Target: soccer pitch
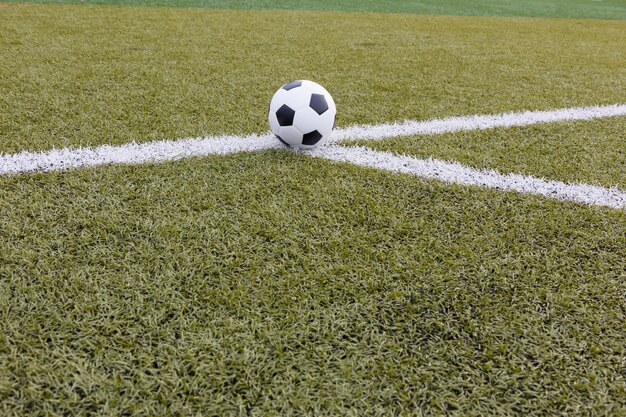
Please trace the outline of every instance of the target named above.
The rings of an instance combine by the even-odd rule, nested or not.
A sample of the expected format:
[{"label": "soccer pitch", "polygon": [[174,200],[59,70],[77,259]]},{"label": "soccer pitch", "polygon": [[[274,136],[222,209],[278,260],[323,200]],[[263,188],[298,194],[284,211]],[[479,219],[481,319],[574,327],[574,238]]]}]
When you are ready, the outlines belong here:
[{"label": "soccer pitch", "polygon": [[[420,2],[145,0],[131,1],[0,3],[0,415],[539,415],[626,415],[626,29],[624,1]],[[276,88],[293,79],[312,79],[327,87],[337,103],[337,127],[332,142],[312,152],[287,151],[268,134],[267,106]]]}]

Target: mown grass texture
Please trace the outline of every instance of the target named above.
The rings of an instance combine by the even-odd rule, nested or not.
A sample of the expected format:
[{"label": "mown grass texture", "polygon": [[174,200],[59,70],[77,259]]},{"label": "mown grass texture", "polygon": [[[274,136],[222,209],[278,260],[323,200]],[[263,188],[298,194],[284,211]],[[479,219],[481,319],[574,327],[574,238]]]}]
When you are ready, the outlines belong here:
[{"label": "mown grass texture", "polygon": [[419,13],[444,15],[497,16],[518,16],[564,18],[615,19],[626,19],[626,6],[622,0],[604,0],[598,1],[576,0],[476,0],[471,2],[462,0],[425,0],[417,1],[395,0],[378,1],[373,0],[251,0],[32,0],[28,2],[37,3],[104,4],[134,6],[197,7],[248,9],[275,9],[331,11],[368,12]]},{"label": "mown grass texture", "polygon": [[[462,187],[318,160],[287,152],[264,152],[192,159],[159,165],[119,166],[0,178],[0,415],[420,415],[625,415],[626,212],[472,187]],[[313,78],[327,86],[338,102],[340,125],[456,115],[623,102],[623,23],[294,12],[269,12],[26,5],[0,9],[0,152],[192,136],[266,131],[265,109],[274,89],[290,78]],[[454,159],[473,165],[610,185],[620,181],[621,119],[405,139],[367,145],[389,150]],[[570,165],[579,157],[580,174]]]},{"label": "mown grass texture", "polygon": [[333,94],[338,107],[338,126],[472,114],[481,114],[624,102],[626,51],[621,47],[626,41],[624,22],[416,16],[412,15],[207,10],[26,5],[0,9],[0,57],[0,152],[49,149],[53,147],[82,146],[231,133],[238,134],[268,131],[266,109],[273,92],[288,80],[307,78],[320,82]]},{"label": "mown grass texture", "polygon": [[154,166],[116,166],[68,172],[1,178],[0,307],[3,330],[0,342],[0,412],[4,415],[382,415],[437,414],[460,415],[563,414],[624,415],[626,393],[623,369],[625,338],[626,218],[624,212],[470,187],[461,187],[307,158],[284,151],[191,159]]}]

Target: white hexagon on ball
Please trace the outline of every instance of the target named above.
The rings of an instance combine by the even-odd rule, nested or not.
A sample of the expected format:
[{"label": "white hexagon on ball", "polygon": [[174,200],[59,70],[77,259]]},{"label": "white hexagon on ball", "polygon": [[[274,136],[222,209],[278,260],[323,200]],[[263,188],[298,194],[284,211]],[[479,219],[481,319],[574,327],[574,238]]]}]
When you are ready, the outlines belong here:
[{"label": "white hexagon on ball", "polygon": [[284,85],[274,94],[269,107],[268,119],[272,131],[281,142],[290,147],[301,149],[311,149],[327,141],[335,124],[336,108],[333,98],[324,87],[312,81],[306,80],[297,80]]}]

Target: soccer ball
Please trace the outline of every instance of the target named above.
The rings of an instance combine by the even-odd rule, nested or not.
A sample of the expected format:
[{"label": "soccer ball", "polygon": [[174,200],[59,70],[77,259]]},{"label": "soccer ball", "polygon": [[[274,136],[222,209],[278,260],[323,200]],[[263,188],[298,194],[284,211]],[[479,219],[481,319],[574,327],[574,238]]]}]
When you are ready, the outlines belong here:
[{"label": "soccer ball", "polygon": [[269,123],[272,131],[281,142],[290,147],[301,149],[310,149],[321,144],[327,140],[335,124],[336,108],[333,98],[322,86],[314,82],[306,80],[297,80],[283,86],[274,94],[269,107]]}]

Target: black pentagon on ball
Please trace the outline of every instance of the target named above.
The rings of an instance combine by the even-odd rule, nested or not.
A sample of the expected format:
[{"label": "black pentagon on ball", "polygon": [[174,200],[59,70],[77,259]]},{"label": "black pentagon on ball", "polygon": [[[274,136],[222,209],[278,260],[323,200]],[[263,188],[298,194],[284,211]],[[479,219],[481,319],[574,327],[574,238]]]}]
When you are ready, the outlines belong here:
[{"label": "black pentagon on ball", "polygon": [[322,137],[322,134],[320,133],[316,130],[315,130],[311,132],[303,135],[303,137],[302,144],[308,146],[312,146],[318,143]]},{"label": "black pentagon on ball", "polygon": [[276,116],[280,126],[292,126],[295,114],[295,111],[290,108],[290,107],[286,105],[282,105],[276,112]]},{"label": "black pentagon on ball", "polygon": [[299,87],[302,85],[302,81],[301,80],[298,80],[288,83],[281,88],[288,91],[294,88]]},{"label": "black pentagon on ball", "polygon": [[320,94],[312,94],[311,97],[309,106],[319,114],[317,115],[321,115],[326,111],[327,111],[329,107],[324,96]]}]

